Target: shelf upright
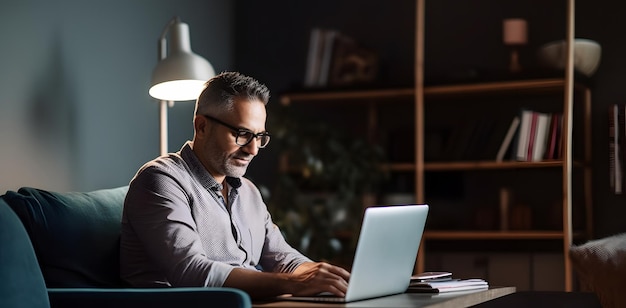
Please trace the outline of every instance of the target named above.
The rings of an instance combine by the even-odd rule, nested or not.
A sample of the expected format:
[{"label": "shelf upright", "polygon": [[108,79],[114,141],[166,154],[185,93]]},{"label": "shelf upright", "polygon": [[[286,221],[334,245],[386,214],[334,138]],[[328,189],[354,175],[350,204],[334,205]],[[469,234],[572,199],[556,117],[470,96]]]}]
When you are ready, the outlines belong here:
[{"label": "shelf upright", "polygon": [[575,0],[567,0],[566,35],[566,47],[567,45],[565,72],[563,123],[566,132],[564,140],[563,167],[563,232],[564,236],[563,243],[563,247],[565,274],[565,290],[569,292],[573,291],[573,274],[571,260],[569,257],[569,250],[573,242],[572,213],[572,163],[573,159],[572,154],[573,109],[574,81],[574,34]]},{"label": "shelf upright", "polygon": [[[425,202],[424,195],[425,188],[424,183],[424,132],[425,128],[424,121],[424,63],[425,7],[425,0],[417,0],[416,6],[415,41],[415,65],[414,70],[415,78],[415,93],[414,97],[415,103],[415,183],[415,190],[416,202],[421,204]],[[424,255],[425,253],[424,244],[425,236],[422,237],[414,271],[416,274],[424,271]]]}]

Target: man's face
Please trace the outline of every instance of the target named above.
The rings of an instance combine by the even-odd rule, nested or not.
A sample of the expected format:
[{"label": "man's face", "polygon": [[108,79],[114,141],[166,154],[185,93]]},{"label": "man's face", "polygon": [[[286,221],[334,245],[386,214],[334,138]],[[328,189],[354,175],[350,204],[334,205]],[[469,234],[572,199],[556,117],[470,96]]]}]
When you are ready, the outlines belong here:
[{"label": "man's face", "polygon": [[[194,140],[194,150],[203,164],[215,179],[221,182],[225,176],[236,177],[240,177],[244,175],[250,162],[257,154],[259,150],[258,146],[260,141],[255,138],[245,146],[240,146],[236,144],[236,134],[232,128],[200,115],[196,117],[195,121],[205,121],[203,131],[198,132],[199,128],[196,122],[196,137]],[[262,101],[255,100],[239,99],[235,101],[233,112],[222,114],[224,115],[214,116],[217,120],[235,128],[245,129],[255,133],[265,132],[266,112],[265,106]]]}]

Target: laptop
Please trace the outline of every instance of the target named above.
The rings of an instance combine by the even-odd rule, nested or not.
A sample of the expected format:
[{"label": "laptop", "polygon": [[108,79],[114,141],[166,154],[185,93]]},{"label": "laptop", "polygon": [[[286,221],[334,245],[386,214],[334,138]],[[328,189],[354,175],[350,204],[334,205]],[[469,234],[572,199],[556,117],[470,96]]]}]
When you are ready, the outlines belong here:
[{"label": "laptop", "polygon": [[363,220],[351,271],[351,276],[346,294],[343,298],[329,295],[303,296],[284,295],[278,298],[282,300],[324,302],[349,302],[403,293],[407,290],[413,271],[429,208],[427,204],[420,205],[412,204],[410,205],[377,206],[366,208]]}]

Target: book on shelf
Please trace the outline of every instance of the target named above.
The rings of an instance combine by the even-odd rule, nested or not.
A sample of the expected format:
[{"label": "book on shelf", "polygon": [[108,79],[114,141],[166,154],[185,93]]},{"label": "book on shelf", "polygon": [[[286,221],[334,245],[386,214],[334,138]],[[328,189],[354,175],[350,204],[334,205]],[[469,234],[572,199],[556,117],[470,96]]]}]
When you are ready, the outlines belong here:
[{"label": "book on shelf", "polygon": [[546,113],[527,109],[523,109],[520,113],[519,117],[520,119],[519,130],[516,135],[514,143],[514,153],[513,160],[538,162],[548,159],[556,159],[561,157],[562,137],[561,131],[562,113]]},{"label": "book on shelf", "polygon": [[515,148],[516,149],[514,159],[520,161],[527,161],[528,155],[528,149],[531,131],[532,119],[533,115],[533,111],[528,109],[522,109],[520,117],[520,124],[519,133],[517,137]]},{"label": "book on shelf", "polygon": [[562,114],[556,113],[551,113],[550,126],[548,134],[549,135],[547,143],[547,148],[545,152],[544,159],[555,159],[559,158],[558,151],[560,140],[560,129],[562,121]]},{"label": "book on shelf", "polygon": [[626,105],[622,104],[619,104],[617,110],[617,126],[618,136],[617,140],[618,146],[617,156],[618,174],[616,185],[619,189],[618,194],[622,194],[624,190],[624,172],[626,148]]},{"label": "book on shelf", "polygon": [[529,131],[527,146],[527,151],[523,160],[524,161],[532,161],[534,149],[536,143],[537,129],[538,113],[534,111],[531,111],[531,120],[530,124]]},{"label": "book on shelf", "polygon": [[544,113],[536,112],[537,118],[535,132],[534,141],[532,154],[529,160],[537,162],[537,161],[541,161],[544,159],[544,155],[548,139],[550,119],[551,117],[549,113]]},{"label": "book on shelf", "polygon": [[448,154],[443,158],[447,160],[462,160],[466,158],[465,155],[471,146],[472,139],[478,129],[480,122],[473,118],[469,118],[458,122],[455,126],[455,128],[451,135],[450,139],[446,147],[446,151],[443,151]]},{"label": "book on shelf", "polygon": [[499,151],[511,125],[512,119],[505,117],[493,117],[489,116],[492,122],[490,129],[487,133],[486,140],[483,148],[480,153],[479,159],[488,161],[496,159]]},{"label": "book on shelf", "polygon": [[[445,159],[446,155],[445,149],[449,142],[452,129],[448,126],[442,125],[433,125],[426,128],[424,134],[424,159],[430,161]],[[411,131],[411,138],[413,138],[414,133]]]},{"label": "book on shelf", "polygon": [[509,127],[498,151],[496,157],[496,162],[502,162],[506,154],[509,150],[511,148],[511,144],[513,140],[516,133],[517,133],[520,122],[520,116],[515,116],[511,122]]},{"label": "book on shelf", "polygon": [[310,32],[309,42],[305,74],[304,87],[313,87],[317,85],[318,78],[319,74],[320,60],[321,58],[320,53],[323,47],[321,44],[322,29],[317,28],[313,28]]},{"label": "book on shelf", "polygon": [[563,119],[563,115],[562,113],[558,113],[554,115],[557,122],[555,127],[556,131],[554,134],[553,138],[555,139],[555,147],[554,151],[551,156],[550,159],[558,159],[562,157],[563,145],[563,136],[562,129]]},{"label": "book on shelf", "polygon": [[462,155],[462,160],[479,160],[484,158],[484,154],[489,140],[494,133],[494,128],[496,123],[493,117],[475,118],[476,124],[469,140],[469,142]]},{"label": "book on shelf", "polygon": [[609,120],[609,165],[610,187],[615,194],[623,194],[623,162],[624,140],[626,131],[623,131],[624,127],[624,105],[614,104],[609,107],[608,116],[609,114]]},{"label": "book on shelf", "polygon": [[318,78],[317,85],[321,86],[325,86],[328,84],[329,74],[333,60],[334,55],[334,51],[336,43],[336,39],[339,35],[339,32],[335,30],[325,30],[323,33],[323,49],[321,55],[321,60],[319,70],[319,74]]}]

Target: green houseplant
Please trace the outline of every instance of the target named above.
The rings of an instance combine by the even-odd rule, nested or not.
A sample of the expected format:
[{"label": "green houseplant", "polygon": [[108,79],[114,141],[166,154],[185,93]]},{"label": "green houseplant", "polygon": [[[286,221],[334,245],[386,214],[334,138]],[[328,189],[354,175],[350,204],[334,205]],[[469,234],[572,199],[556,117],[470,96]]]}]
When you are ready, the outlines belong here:
[{"label": "green houseplant", "polygon": [[343,130],[320,120],[316,121],[306,120],[304,116],[289,107],[282,106],[274,115],[268,125],[273,133],[273,141],[280,152],[281,160],[281,169],[268,202],[276,223],[281,227],[287,240],[300,250],[314,259],[329,260],[337,259],[350,252],[356,239],[355,234],[359,229],[363,208],[363,195],[374,194],[386,178],[386,174],[381,167],[385,160],[384,152],[381,147],[368,143],[365,136],[351,136]]}]

